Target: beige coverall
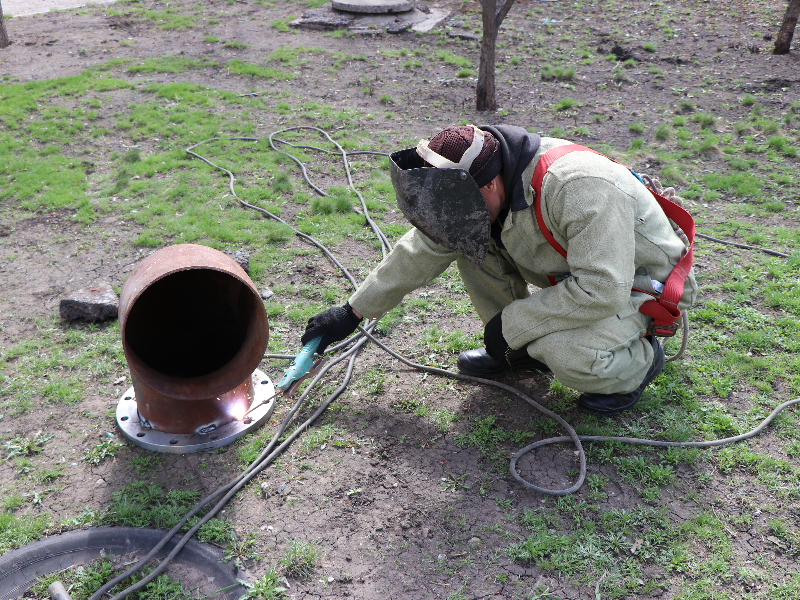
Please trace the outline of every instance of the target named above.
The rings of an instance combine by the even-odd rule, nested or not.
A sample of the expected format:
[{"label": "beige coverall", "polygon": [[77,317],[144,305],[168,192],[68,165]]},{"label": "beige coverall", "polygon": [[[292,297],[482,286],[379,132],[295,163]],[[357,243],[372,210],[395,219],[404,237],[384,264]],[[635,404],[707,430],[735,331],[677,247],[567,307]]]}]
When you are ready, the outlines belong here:
[{"label": "beige coverall", "polygon": [[[547,364],[560,382],[581,392],[628,393],[640,385],[653,361],[652,345],[642,339],[651,320],[637,309],[652,296],[632,291],[632,287],[655,292],[653,281],[663,283],[686,249],[651,193],[624,167],[596,154],[583,151],[569,154],[552,164],[542,183],[542,210],[546,226],[567,253],[567,260],[551,247],[534,221],[532,208],[508,213],[500,236],[505,249],[500,249],[493,239],[483,267],[475,271],[464,257],[437,244],[415,228],[406,233],[379,266],[374,269],[348,301],[355,311],[374,319],[396,306],[406,294],[423,286],[441,274],[455,260],[473,304],[484,324],[502,310],[503,335],[513,350],[526,346],[530,356]],[[530,182],[537,162],[548,149],[571,142],[542,137],[540,148],[522,175],[528,207],[534,199]],[[690,271],[680,305],[681,310],[693,305],[698,290],[694,276]],[[547,276],[568,277],[553,287]],[[543,289],[529,293],[528,283]]]}]

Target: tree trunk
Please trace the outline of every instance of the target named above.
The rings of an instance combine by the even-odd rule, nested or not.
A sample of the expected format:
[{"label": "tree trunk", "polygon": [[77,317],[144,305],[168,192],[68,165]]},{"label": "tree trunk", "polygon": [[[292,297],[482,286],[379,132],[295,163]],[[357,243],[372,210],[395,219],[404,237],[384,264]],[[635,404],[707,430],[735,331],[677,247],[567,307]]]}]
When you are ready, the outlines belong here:
[{"label": "tree trunk", "polygon": [[800,15],[800,0],[789,0],[789,2],[781,28],[776,39],[775,45],[773,50],[773,54],[788,54],[793,36],[794,31]]},{"label": "tree trunk", "polygon": [[500,25],[513,4],[514,0],[505,0],[498,9],[498,0],[481,0],[482,8],[483,35],[482,39],[479,72],[476,93],[476,110],[481,111],[493,111],[497,109],[495,81],[496,43]]},{"label": "tree trunk", "polygon": [[482,0],[482,14],[483,30],[477,87],[476,92],[476,107],[478,111],[496,110],[495,66],[496,60],[495,53],[498,30],[495,26],[496,0]]},{"label": "tree trunk", "polygon": [[5,25],[2,8],[2,4],[1,0],[0,1],[0,49],[4,48],[10,45],[11,41],[9,40]]}]

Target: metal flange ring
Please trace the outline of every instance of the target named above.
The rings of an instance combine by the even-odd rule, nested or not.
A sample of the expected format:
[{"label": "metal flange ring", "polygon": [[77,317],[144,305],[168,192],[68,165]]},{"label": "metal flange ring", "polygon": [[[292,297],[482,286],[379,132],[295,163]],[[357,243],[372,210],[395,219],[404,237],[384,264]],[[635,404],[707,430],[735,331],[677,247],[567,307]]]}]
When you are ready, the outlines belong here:
[{"label": "metal flange ring", "polygon": [[269,377],[257,368],[252,375],[253,380],[254,396],[251,406],[256,407],[242,420],[236,420],[216,428],[211,428],[207,431],[186,434],[164,432],[148,427],[146,422],[141,419],[138,411],[134,389],[130,387],[122,396],[117,406],[116,415],[117,424],[125,437],[139,447],[156,452],[183,454],[223,447],[261,426],[273,414],[275,399],[275,387]]}]

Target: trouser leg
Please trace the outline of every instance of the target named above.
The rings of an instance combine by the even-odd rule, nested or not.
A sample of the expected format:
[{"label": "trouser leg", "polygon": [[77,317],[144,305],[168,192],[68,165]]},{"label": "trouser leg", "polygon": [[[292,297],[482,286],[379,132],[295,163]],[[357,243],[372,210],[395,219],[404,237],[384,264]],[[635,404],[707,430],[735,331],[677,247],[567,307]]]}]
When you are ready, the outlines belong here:
[{"label": "trouser leg", "polygon": [[457,260],[457,267],[475,309],[484,325],[494,316],[515,300],[526,298],[530,295],[527,284],[515,267],[500,254],[495,252],[490,252],[487,256],[481,269],[473,269],[468,260],[462,257]]},{"label": "trouser leg", "polygon": [[637,388],[644,379],[653,361],[653,350],[649,341],[641,337],[645,335],[650,319],[638,311],[639,302],[629,302],[627,307],[617,315],[588,326],[553,333],[536,340],[528,345],[528,353],[534,358],[547,364],[557,379],[563,384],[579,391],[605,394],[630,392]]}]

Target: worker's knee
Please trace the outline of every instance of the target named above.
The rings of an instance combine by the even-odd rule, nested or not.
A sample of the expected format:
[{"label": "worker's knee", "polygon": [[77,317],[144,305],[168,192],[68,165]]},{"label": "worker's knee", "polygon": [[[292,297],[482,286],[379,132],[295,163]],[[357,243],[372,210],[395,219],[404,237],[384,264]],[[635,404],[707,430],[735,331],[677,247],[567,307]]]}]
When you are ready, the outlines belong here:
[{"label": "worker's knee", "polygon": [[576,346],[569,348],[569,359],[561,355],[547,363],[555,376],[561,383],[580,392],[606,393],[626,393],[635,390],[643,380],[652,362],[652,348],[641,340],[637,340],[628,347],[611,352]]},{"label": "worker's knee", "polygon": [[640,337],[644,330],[645,320],[635,316],[631,319],[619,320],[613,323],[555,333],[543,337],[528,345],[529,355],[547,364],[555,376],[562,384],[582,392],[607,393],[625,393],[636,389],[644,378],[653,360],[652,346]]}]

